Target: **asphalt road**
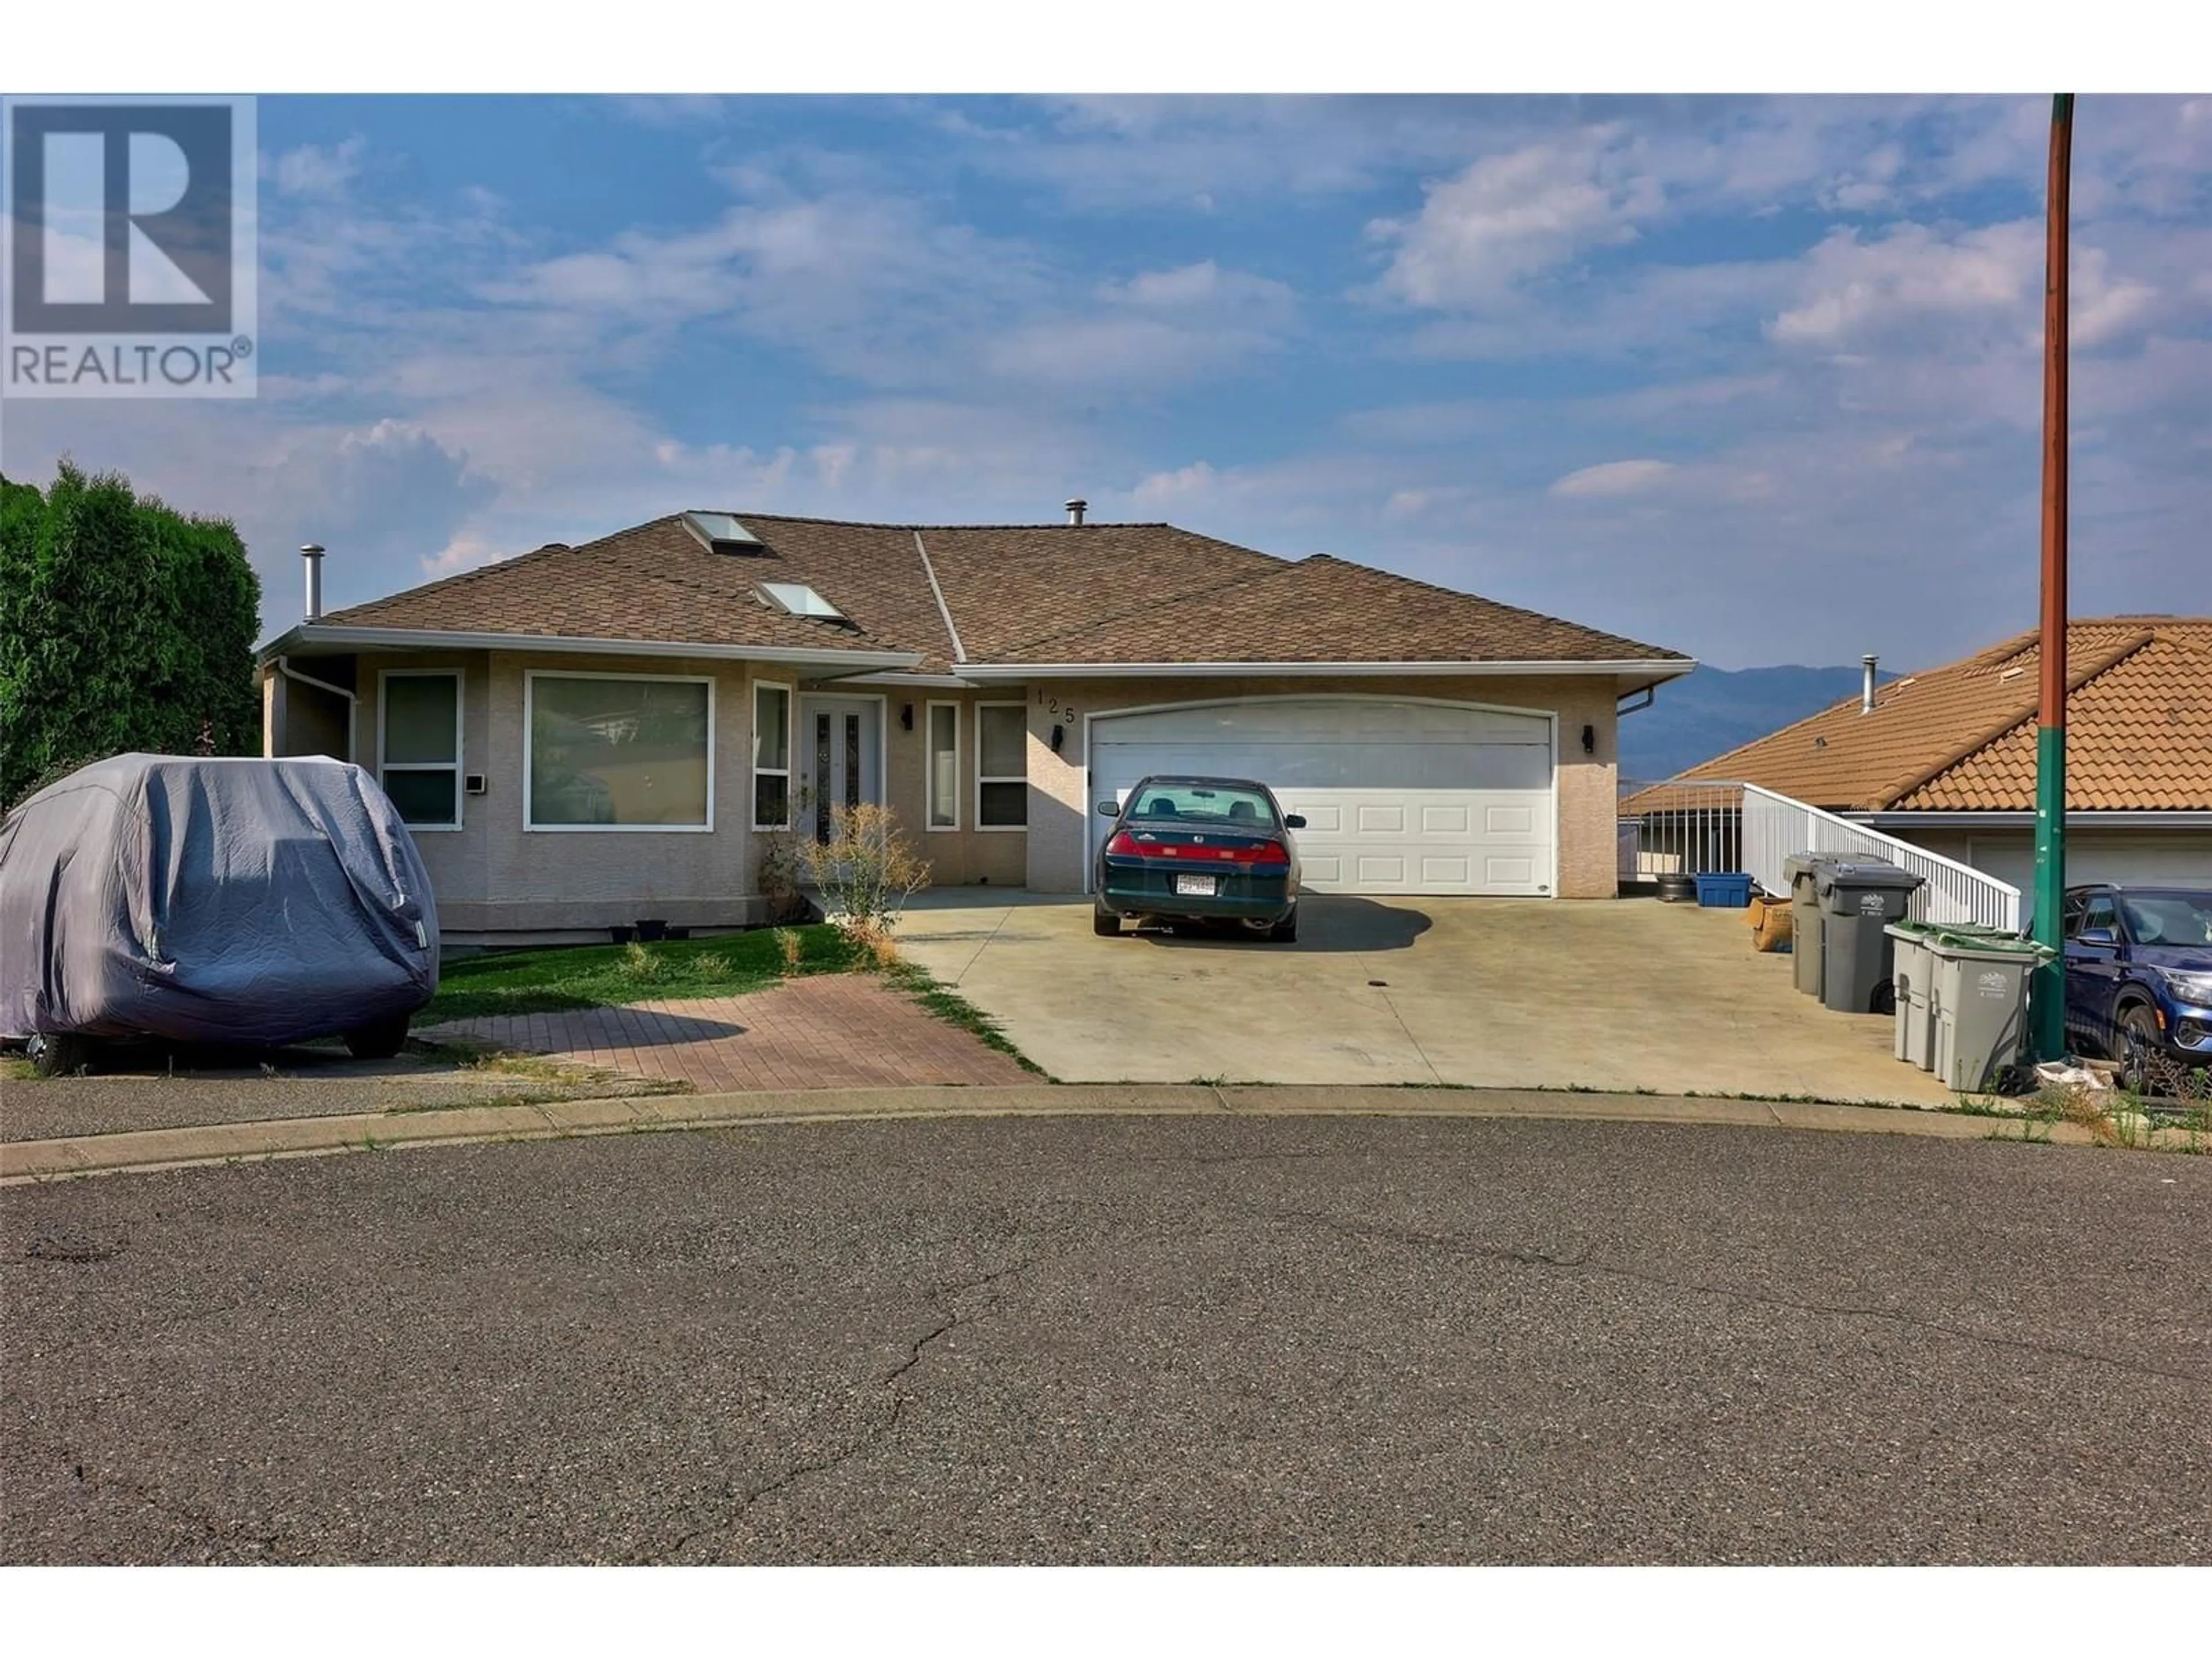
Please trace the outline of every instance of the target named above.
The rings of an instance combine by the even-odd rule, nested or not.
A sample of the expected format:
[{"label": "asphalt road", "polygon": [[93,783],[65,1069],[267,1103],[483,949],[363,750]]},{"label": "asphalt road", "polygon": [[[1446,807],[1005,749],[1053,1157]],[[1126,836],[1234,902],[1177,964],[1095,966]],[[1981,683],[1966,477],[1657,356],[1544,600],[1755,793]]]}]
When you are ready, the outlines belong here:
[{"label": "asphalt road", "polygon": [[2201,1562],[2212,1556],[2212,1159],[1759,1130],[1483,1121],[1085,1119],[826,1124],[393,1153],[72,1182],[0,1193],[0,1557],[9,1561]]}]

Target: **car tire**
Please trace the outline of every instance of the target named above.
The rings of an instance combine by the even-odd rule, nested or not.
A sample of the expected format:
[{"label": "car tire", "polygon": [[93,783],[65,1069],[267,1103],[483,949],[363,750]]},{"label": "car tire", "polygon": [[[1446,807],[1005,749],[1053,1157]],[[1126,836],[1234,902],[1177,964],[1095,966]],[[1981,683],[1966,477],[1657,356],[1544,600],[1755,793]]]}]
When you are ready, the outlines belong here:
[{"label": "car tire", "polygon": [[2135,1004],[2121,1011],[2118,1022],[2123,1086],[2141,1096],[2152,1094],[2153,1068],[2160,1058],[2164,1040],[2154,1013],[2145,1005]]},{"label": "car tire", "polygon": [[29,1055],[39,1075],[50,1078],[92,1073],[97,1047],[90,1039],[74,1034],[37,1034],[28,1046]]},{"label": "car tire", "polygon": [[350,1054],[357,1059],[370,1060],[389,1059],[398,1054],[405,1042],[409,1028],[409,1016],[399,1015],[343,1033],[343,1040]]},{"label": "car tire", "polygon": [[1093,927],[1094,935],[1100,937],[1118,937],[1121,931],[1121,919],[1101,903],[1094,902]]},{"label": "car tire", "polygon": [[1295,943],[1297,937],[1297,915],[1295,908],[1289,915],[1268,930],[1267,937],[1270,942],[1286,944]]}]

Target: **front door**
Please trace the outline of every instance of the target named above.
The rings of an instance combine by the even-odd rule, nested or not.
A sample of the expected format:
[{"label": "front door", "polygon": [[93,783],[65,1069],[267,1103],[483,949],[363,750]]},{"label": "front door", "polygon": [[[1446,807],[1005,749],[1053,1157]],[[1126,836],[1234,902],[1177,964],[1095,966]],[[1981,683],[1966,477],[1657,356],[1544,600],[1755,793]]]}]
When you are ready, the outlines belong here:
[{"label": "front door", "polygon": [[830,808],[882,802],[882,702],[877,699],[807,695],[799,698],[799,768],[802,786],[798,824],[799,832],[823,843],[830,839],[833,828]]}]

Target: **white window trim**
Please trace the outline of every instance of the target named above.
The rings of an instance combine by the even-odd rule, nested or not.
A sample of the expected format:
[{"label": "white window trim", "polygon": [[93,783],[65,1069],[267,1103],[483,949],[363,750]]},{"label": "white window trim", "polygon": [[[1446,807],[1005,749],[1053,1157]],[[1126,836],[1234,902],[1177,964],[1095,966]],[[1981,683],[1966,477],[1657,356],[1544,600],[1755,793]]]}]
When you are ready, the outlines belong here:
[{"label": "white window trim", "polygon": [[[378,739],[377,775],[380,788],[386,771],[452,771],[456,815],[451,823],[405,824],[410,832],[456,832],[465,829],[465,676],[460,668],[380,669],[378,678],[377,730]],[[454,683],[455,720],[453,761],[450,763],[390,763],[386,758],[388,744],[386,689],[389,680],[398,678],[451,679]]]},{"label": "white window trim", "polygon": [[1023,823],[994,825],[984,823],[981,805],[983,787],[987,784],[1017,782],[1028,785],[1027,767],[1020,776],[994,775],[987,776],[981,771],[983,711],[988,708],[1012,708],[1021,713],[1024,744],[1027,740],[1027,701],[979,701],[975,704],[978,771],[975,785],[975,828],[979,833],[1027,833],[1026,802]]},{"label": "white window trim", "polygon": [[[799,698],[795,683],[758,678],[749,681],[747,816],[751,830],[761,832],[795,832],[797,820],[793,762],[797,755],[796,731]],[[786,764],[782,769],[762,768],[757,763],[758,696],[763,688],[783,690],[786,699]],[[761,775],[781,775],[786,781],[787,821],[782,823],[765,823],[756,821],[757,797],[757,778]]]},{"label": "white window trim", "polygon": [[[523,829],[526,833],[710,834],[714,832],[715,811],[715,758],[717,728],[716,687],[712,676],[610,672],[563,670],[526,670],[522,756]],[[540,678],[702,684],[707,688],[708,727],[706,743],[707,781],[704,823],[698,824],[578,824],[538,823],[533,821],[532,741],[534,726],[534,685]]]},{"label": "white window trim", "polygon": [[[961,786],[963,756],[963,724],[960,714],[962,705],[955,700],[934,700],[925,702],[924,734],[925,760],[925,833],[952,833],[962,830],[961,802],[963,792]],[[938,803],[935,799],[933,712],[941,708],[952,709],[953,763],[952,787],[950,799],[951,823],[940,825],[933,821]]]}]

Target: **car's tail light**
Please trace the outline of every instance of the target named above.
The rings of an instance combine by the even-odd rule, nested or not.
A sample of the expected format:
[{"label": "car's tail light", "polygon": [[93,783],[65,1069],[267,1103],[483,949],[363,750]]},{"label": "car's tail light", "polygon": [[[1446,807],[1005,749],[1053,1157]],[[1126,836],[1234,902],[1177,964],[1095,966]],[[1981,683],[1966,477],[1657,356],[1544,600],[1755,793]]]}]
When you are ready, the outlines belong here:
[{"label": "car's tail light", "polygon": [[1169,841],[1147,833],[1122,830],[1113,836],[1104,849],[1109,855],[1170,860],[1212,864],[1227,864],[1236,867],[1288,866],[1289,854],[1281,842],[1274,840],[1235,844],[1202,843],[1193,841]]}]

